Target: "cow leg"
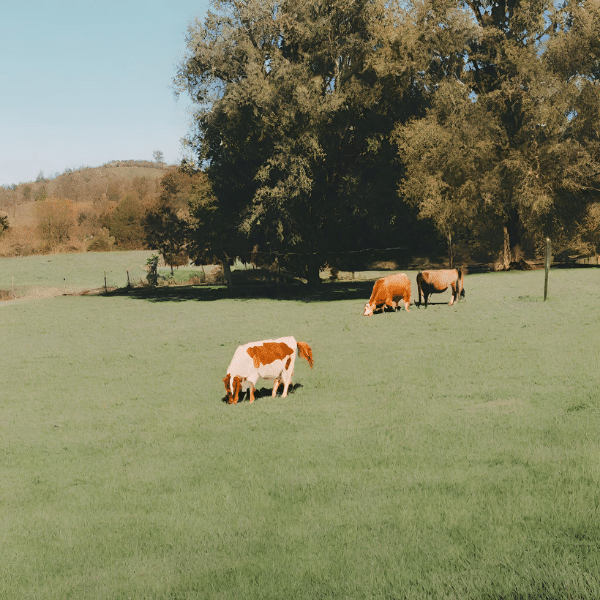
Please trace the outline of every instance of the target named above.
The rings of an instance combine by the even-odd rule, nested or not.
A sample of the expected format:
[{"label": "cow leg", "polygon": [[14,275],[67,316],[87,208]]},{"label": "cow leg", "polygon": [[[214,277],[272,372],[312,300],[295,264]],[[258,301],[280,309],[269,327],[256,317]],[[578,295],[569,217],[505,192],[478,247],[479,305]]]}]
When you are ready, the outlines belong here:
[{"label": "cow leg", "polygon": [[291,383],[293,375],[293,371],[288,373],[284,372],[282,377],[284,385],[284,389],[282,394],[282,398],[288,397],[287,396],[289,386]]},{"label": "cow leg", "polygon": [[272,397],[275,397],[277,393],[278,388],[280,384],[280,380],[279,379],[275,379],[274,385],[272,393]]},{"label": "cow leg", "polygon": [[230,405],[231,403],[236,404],[238,403],[239,396],[240,390],[241,392],[242,383],[239,377],[235,377],[234,379],[233,386],[233,396],[229,401]]},{"label": "cow leg", "polygon": [[451,299],[449,303],[450,306],[452,306],[455,300],[456,294],[456,288],[454,284],[452,284],[451,287],[451,293],[452,291]]},{"label": "cow leg", "polygon": [[253,384],[251,383],[249,388],[250,396],[249,402],[251,403],[254,402],[255,398],[254,393],[255,388]]}]

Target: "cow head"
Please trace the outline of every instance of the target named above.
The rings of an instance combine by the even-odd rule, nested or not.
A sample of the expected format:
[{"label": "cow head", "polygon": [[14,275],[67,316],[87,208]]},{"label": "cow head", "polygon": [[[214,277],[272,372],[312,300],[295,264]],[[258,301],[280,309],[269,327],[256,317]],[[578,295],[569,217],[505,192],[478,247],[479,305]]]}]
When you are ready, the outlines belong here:
[{"label": "cow head", "polygon": [[364,309],[363,316],[372,316],[374,312],[373,308],[370,303],[367,302]]},{"label": "cow head", "polygon": [[242,381],[241,377],[235,376],[231,381],[231,376],[229,373],[223,379],[229,404],[233,403],[235,404],[238,402],[239,394],[242,385]]}]

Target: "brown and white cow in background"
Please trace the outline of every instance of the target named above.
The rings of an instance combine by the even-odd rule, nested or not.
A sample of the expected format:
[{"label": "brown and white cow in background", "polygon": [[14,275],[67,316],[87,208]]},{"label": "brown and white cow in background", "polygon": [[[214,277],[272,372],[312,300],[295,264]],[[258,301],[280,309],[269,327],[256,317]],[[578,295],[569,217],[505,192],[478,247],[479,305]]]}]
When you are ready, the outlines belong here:
[{"label": "brown and white cow in background", "polygon": [[288,388],[292,380],[296,355],[296,350],[313,368],[313,357],[311,348],[307,343],[299,341],[297,342],[293,336],[279,338],[247,343],[238,347],[235,352],[227,371],[224,381],[229,404],[238,402],[240,390],[243,394],[249,387],[250,391],[250,402],[254,401],[254,391],[259,378],[275,380],[272,394],[274,398],[281,381],[284,385],[282,397],[287,397]]},{"label": "brown and white cow in background", "polygon": [[380,308],[384,310],[385,306],[389,306],[395,310],[400,307],[400,300],[404,301],[406,311],[409,311],[410,300],[411,296],[411,286],[409,278],[406,274],[401,273],[381,278],[375,282],[369,302],[366,303],[363,316],[372,316],[374,312]]},{"label": "brown and white cow in background", "polygon": [[457,301],[465,296],[463,271],[460,269],[454,269],[450,270],[429,270],[417,273],[418,301],[416,306],[421,306],[421,296],[423,296],[426,308],[429,295],[436,293],[442,293],[450,286],[452,290],[452,296],[449,305],[451,306]]}]

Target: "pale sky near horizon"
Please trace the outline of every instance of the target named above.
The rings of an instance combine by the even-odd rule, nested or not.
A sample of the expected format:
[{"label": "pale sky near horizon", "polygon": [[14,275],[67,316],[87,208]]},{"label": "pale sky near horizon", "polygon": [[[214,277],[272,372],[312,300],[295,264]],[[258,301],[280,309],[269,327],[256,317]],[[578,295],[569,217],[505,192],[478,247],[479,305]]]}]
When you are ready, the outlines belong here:
[{"label": "pale sky near horizon", "polygon": [[209,6],[209,0],[56,0],[29,0],[25,2],[4,2],[0,14],[0,186],[35,180],[40,172],[49,177],[84,166],[96,167],[112,160],[153,160],[153,151],[163,151],[165,162],[173,165],[186,155],[180,140],[189,132],[191,103],[185,95],[175,98],[173,83],[178,63],[186,52],[185,39],[188,27],[197,16],[203,21]]}]

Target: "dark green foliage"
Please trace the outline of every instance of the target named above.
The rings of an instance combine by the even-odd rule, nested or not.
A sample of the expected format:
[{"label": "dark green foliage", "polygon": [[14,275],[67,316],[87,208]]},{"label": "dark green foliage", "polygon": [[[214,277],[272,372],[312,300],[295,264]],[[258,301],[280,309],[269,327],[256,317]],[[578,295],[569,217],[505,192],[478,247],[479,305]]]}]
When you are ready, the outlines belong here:
[{"label": "dark green foliage", "polygon": [[349,4],[339,1],[322,4],[294,2],[277,3],[220,3],[218,12],[209,15],[204,25],[190,29],[188,59],[179,67],[178,84],[198,102],[197,129],[192,141],[212,183],[211,221],[219,226],[219,244],[212,249],[230,256],[253,252],[265,262],[276,260],[315,284],[318,280],[318,268],[329,261],[334,252],[405,244],[410,225],[415,219],[395,193],[401,171],[389,136],[396,120],[412,115],[416,105],[407,90],[405,96],[390,93],[379,73],[384,66],[377,50],[386,47],[384,28],[385,9],[382,3],[361,1]]},{"label": "dark green foliage", "polygon": [[[341,254],[373,247],[437,247],[441,236],[452,252],[457,240],[489,258],[502,253],[506,265],[518,247],[533,253],[548,234],[558,246],[592,250],[594,236],[581,236],[600,191],[600,93],[597,83],[600,61],[600,9],[597,2],[555,4],[549,1],[427,0],[421,3],[387,3],[377,0],[315,2],[256,0],[241,3],[226,0],[215,3],[204,22],[189,28],[187,56],[180,65],[175,83],[197,103],[195,128],[189,140],[210,181],[210,189],[194,195],[196,255],[215,254],[226,264],[235,256],[252,256],[254,261],[281,265],[316,284],[319,266],[334,265]],[[426,221],[416,226],[417,215]],[[567,49],[569,60],[560,60]]]},{"label": "dark green foliage", "polygon": [[205,232],[195,213],[201,192],[208,184],[206,176],[185,160],[179,169],[170,171],[161,180],[161,191],[157,205],[146,214],[143,224],[148,245],[159,250],[166,264],[172,267],[187,264],[189,259],[198,260],[205,258],[201,241],[204,235],[210,235],[213,230]]},{"label": "dark green foliage", "polygon": [[146,208],[135,193],[132,192],[125,195],[119,202],[115,208],[104,219],[103,225],[109,229],[111,234],[115,239],[117,245],[124,249],[136,249],[143,248],[145,243],[145,236],[142,221],[146,211]]},{"label": "dark green foliage", "polygon": [[[526,4],[512,0],[491,3],[476,0],[468,2],[478,26],[468,41],[462,70],[439,87],[425,118],[397,127],[398,142],[409,171],[401,189],[424,216],[433,218],[439,230],[448,235],[460,235],[479,246],[497,238],[490,251],[502,252],[505,267],[509,266],[515,246],[540,250],[546,235],[552,237],[557,248],[584,247],[578,240],[591,204],[599,199],[600,167],[598,116],[600,93],[596,80],[600,46],[592,33],[600,31],[600,11],[597,3],[574,4],[568,2],[558,8],[546,0]],[[561,60],[566,48],[573,50],[565,62]]]},{"label": "dark green foliage", "polygon": [[153,255],[147,259],[146,263],[148,270],[147,280],[149,284],[154,287],[158,284],[158,262],[159,258],[157,255]]}]

